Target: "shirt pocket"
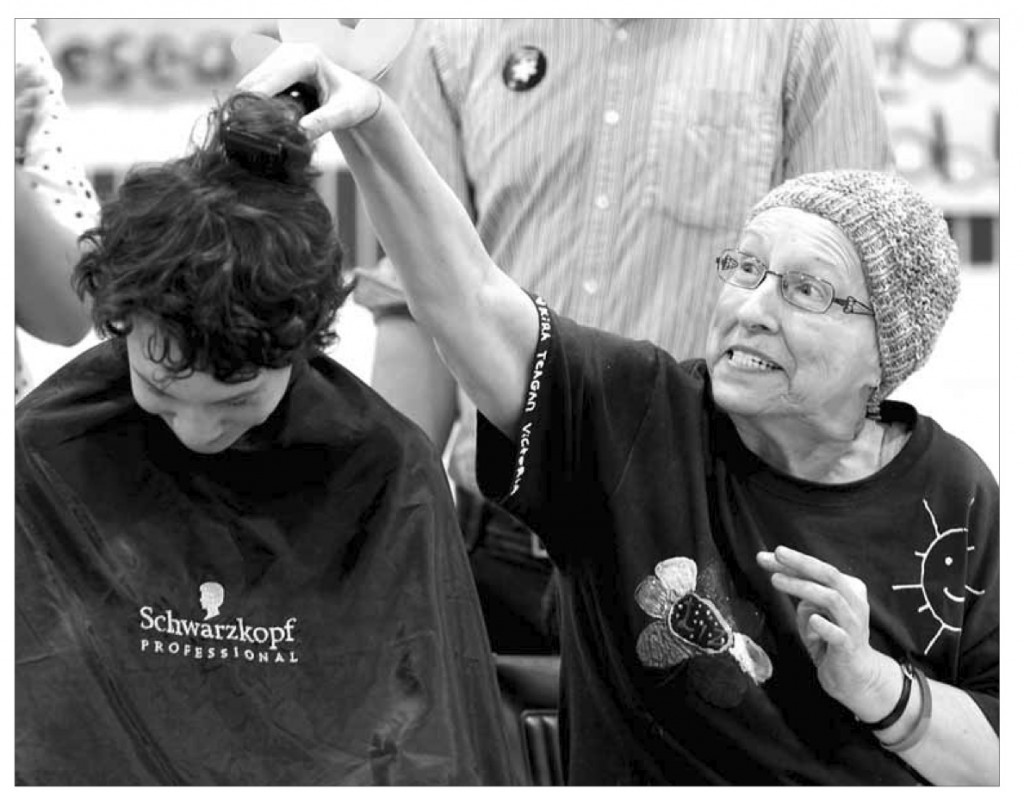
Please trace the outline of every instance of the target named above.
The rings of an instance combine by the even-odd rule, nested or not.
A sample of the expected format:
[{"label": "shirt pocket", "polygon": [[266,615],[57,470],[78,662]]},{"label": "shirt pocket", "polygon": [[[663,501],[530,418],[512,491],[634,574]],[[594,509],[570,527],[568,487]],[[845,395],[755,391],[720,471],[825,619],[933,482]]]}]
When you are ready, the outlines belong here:
[{"label": "shirt pocket", "polygon": [[710,229],[731,229],[738,233],[746,212],[770,188],[773,165],[780,135],[776,121],[776,111],[768,100],[751,92],[711,89],[693,90],[669,83],[658,90],[648,140],[645,202],[649,208],[685,225]]}]

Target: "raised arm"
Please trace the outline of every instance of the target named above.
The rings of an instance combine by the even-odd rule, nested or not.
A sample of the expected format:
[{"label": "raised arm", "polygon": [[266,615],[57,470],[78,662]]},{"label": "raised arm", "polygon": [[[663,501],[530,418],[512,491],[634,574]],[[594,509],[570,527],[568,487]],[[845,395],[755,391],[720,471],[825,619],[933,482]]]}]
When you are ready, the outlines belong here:
[{"label": "raised arm", "polygon": [[75,295],[70,280],[72,270],[81,255],[77,237],[97,220],[99,207],[81,165],[72,154],[73,142],[67,140],[67,108],[63,100],[61,78],[32,23],[20,19],[16,27],[15,120],[15,148],[22,155],[15,160],[15,321],[22,329],[47,342],[71,346],[83,338],[90,325],[88,307]]},{"label": "raised arm", "polygon": [[302,120],[312,138],[333,131],[363,197],[375,230],[403,282],[413,316],[434,337],[444,361],[481,412],[511,437],[523,405],[530,363],[538,335],[538,320],[530,298],[491,261],[461,203],[438,174],[401,119],[396,107],[377,87],[329,62],[315,46],[302,44],[283,44],[238,84],[240,89],[273,94],[300,80],[317,86],[322,107]]},{"label": "raised arm", "polygon": [[30,178],[19,168],[15,168],[15,320],[19,326],[38,338],[51,343],[69,346],[79,342],[89,329],[88,308],[74,293],[70,283],[71,273],[80,253],[75,231],[60,223],[42,197],[30,187]]},{"label": "raised arm", "polygon": [[[387,401],[423,428],[441,451],[445,449],[459,413],[458,389],[455,380],[439,356],[432,338],[410,315],[408,304],[389,259],[384,257],[372,265],[357,268],[358,282],[353,299],[373,312],[376,329],[371,385]],[[459,122],[460,107],[453,74],[441,68],[450,62],[450,56],[439,39],[436,21],[420,19],[409,42],[380,85],[398,106],[409,128],[440,175],[452,189],[476,224],[471,186],[467,175]]]}]

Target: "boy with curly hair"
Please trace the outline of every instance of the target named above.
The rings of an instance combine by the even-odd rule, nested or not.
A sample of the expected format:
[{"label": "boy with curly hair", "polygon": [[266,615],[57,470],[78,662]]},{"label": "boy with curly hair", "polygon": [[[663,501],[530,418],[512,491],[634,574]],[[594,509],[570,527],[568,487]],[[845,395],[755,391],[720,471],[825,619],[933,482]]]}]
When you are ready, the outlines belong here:
[{"label": "boy with curly hair", "polygon": [[478,605],[442,466],[426,437],[348,371],[325,355],[336,313],[348,293],[334,221],[313,185],[312,148],[286,101],[239,93],[213,112],[206,141],[185,158],[133,171],[85,239],[88,249],[75,270],[75,288],[92,299],[93,322],[109,339],[65,366],[18,405],[16,421],[17,691],[17,780],[30,784],[257,784],[514,784],[498,711],[498,691]]}]

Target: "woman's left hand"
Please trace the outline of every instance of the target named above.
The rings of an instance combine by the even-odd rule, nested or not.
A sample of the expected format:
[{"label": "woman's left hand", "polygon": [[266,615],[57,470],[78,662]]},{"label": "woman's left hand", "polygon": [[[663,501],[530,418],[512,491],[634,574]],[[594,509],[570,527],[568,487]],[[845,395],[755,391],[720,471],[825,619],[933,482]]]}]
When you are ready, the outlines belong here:
[{"label": "woman's left hand", "polygon": [[888,668],[895,661],[871,648],[869,641],[869,605],[864,581],[845,574],[826,562],[780,545],[773,552],[763,551],[757,554],[757,563],[770,573],[773,587],[797,599],[797,626],[800,637],[817,669],[819,682],[826,693],[860,715],[877,712],[872,696],[885,689],[882,684]]}]

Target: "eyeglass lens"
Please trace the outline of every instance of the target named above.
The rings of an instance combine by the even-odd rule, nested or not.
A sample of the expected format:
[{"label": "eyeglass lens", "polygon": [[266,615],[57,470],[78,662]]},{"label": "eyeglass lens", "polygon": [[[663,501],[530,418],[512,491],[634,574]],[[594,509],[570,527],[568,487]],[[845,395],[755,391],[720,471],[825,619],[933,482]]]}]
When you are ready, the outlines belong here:
[{"label": "eyeglass lens", "polygon": [[[834,296],[834,289],[828,282],[798,271],[790,271],[780,275],[782,296],[789,302],[797,306],[811,311],[820,312],[827,310]],[[739,256],[732,252],[719,257],[719,271],[725,281],[745,289],[754,289],[758,287],[769,272],[768,267],[755,258]]]}]

